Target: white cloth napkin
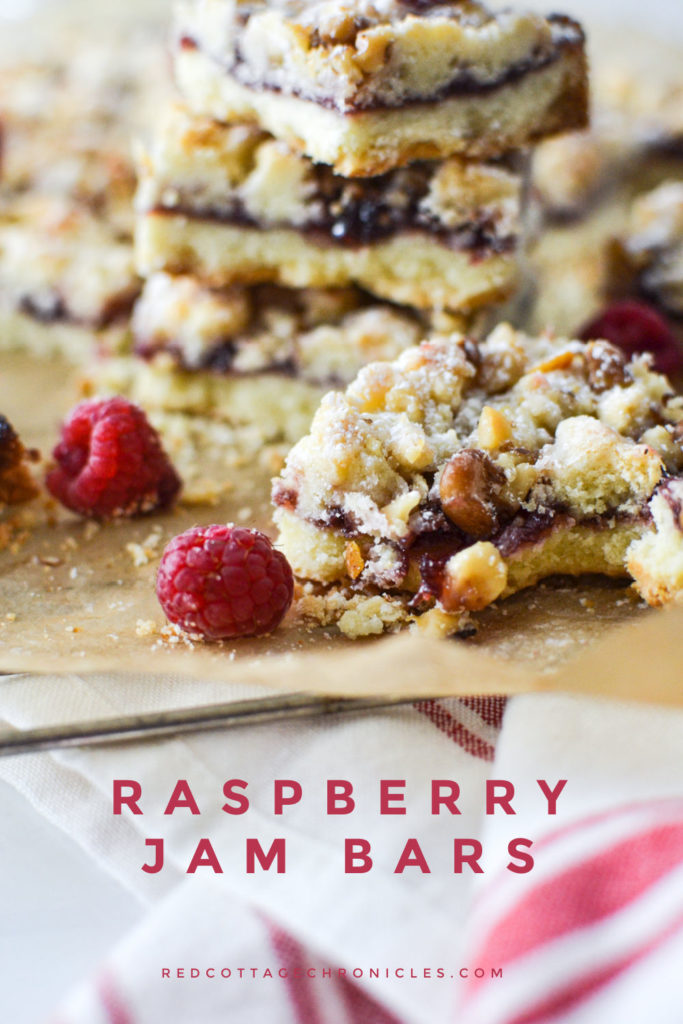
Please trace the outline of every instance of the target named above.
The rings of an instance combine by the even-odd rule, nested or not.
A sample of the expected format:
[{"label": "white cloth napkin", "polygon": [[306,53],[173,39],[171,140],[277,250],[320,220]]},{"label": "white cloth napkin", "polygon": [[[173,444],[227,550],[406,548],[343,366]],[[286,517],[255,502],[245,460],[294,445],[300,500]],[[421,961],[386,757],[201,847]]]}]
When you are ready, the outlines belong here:
[{"label": "white cloth napkin", "polygon": [[[683,990],[677,965],[683,942],[683,714],[558,696],[535,696],[510,701],[499,738],[501,702],[455,700],[332,722],[274,724],[139,746],[32,756],[0,762],[0,773],[150,905],[145,920],[111,955],[96,978],[86,980],[60,1010],[54,1024],[190,1024],[222,1021],[323,1024],[427,1024],[456,1020],[464,1024],[531,1024],[536,1021],[679,1021]],[[226,698],[223,686],[189,687],[180,680],[75,678],[3,680],[1,710],[8,722],[24,727],[55,715],[96,714]],[[286,873],[244,871],[246,837],[258,838],[265,850],[277,836],[286,839]],[[324,815],[325,779],[350,779],[357,805],[351,816]],[[112,779],[133,778],[142,783],[141,814],[112,815]],[[432,779],[452,779],[460,784],[459,815],[431,815],[430,784]],[[480,840],[484,874],[453,874],[453,842],[456,837]],[[375,867],[367,874],[344,875],[343,846],[347,836],[369,840]],[[484,815],[487,777],[513,782],[515,815]],[[223,782],[231,778],[247,779],[251,808],[239,818],[221,812]],[[379,779],[405,780],[406,815],[379,816]],[[533,840],[534,869],[525,875],[506,870],[508,841],[516,836]],[[185,873],[200,836],[211,838],[224,873]],[[162,814],[177,778],[188,780],[202,814]],[[304,792],[300,803],[273,815],[273,779],[298,780]],[[417,838],[432,872],[393,870],[409,838]],[[142,873],[149,836],[165,838],[167,867],[159,875]],[[568,780],[553,817],[535,780]],[[629,1017],[626,1010],[643,1005],[648,1013]]]}]

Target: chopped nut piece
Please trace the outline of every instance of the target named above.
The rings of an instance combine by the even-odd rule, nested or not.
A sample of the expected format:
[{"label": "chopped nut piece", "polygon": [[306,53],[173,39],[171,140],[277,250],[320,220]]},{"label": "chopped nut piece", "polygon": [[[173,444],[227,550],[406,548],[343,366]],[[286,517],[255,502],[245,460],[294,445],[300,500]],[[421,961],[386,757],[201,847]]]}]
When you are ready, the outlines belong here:
[{"label": "chopped nut piece", "polygon": [[500,495],[506,481],[505,475],[490,459],[485,453],[476,449],[465,449],[456,453],[445,466],[439,486],[440,497],[445,513],[460,529],[474,537],[485,537],[490,535],[498,525],[503,508],[500,502]]},{"label": "chopped nut piece", "polygon": [[616,386],[624,386],[629,379],[626,373],[626,359],[623,353],[615,346],[605,341],[597,341],[588,345],[586,356],[586,361],[589,382],[596,391],[605,391]]},{"label": "chopped nut piece", "polygon": [[449,636],[463,627],[463,613],[450,614],[437,606],[425,612],[414,621],[419,632],[427,637],[441,638]]},{"label": "chopped nut piece", "polygon": [[131,557],[135,567],[140,567],[149,563],[149,556],[146,550],[141,544],[131,542],[126,544],[125,549]]},{"label": "chopped nut piece", "polygon": [[345,554],[345,563],[349,577],[353,580],[357,579],[362,572],[365,564],[359,545],[355,541],[351,541],[346,545]]},{"label": "chopped nut piece", "polygon": [[495,546],[489,542],[479,542],[451,557],[446,565],[440,603],[447,612],[455,612],[461,610],[477,611],[483,609],[503,593],[507,583],[507,566]]},{"label": "chopped nut piece", "polygon": [[477,435],[481,448],[492,451],[498,448],[512,438],[512,428],[507,418],[498,410],[490,406],[484,406],[479,421]]},{"label": "chopped nut piece", "polygon": [[135,627],[136,636],[143,638],[155,635],[158,631],[158,624],[153,620],[146,620],[138,619],[136,623],[136,629]]},{"label": "chopped nut piece", "polygon": [[57,567],[63,564],[62,559],[57,556],[45,555],[40,555],[38,559],[40,563],[44,566],[49,567]]},{"label": "chopped nut piece", "polygon": [[573,351],[564,351],[530,368],[529,373],[539,372],[544,374],[558,370],[566,370],[570,368],[576,355]]}]

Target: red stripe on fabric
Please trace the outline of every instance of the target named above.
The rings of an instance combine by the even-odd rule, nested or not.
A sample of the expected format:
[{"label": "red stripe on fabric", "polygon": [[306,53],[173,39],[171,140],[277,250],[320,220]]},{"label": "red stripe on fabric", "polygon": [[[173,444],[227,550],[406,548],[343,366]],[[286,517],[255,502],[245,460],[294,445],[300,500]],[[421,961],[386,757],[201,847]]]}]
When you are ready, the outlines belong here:
[{"label": "red stripe on fabric", "polygon": [[[310,958],[307,962],[303,947],[289,934],[267,919],[264,919],[270,936],[271,943],[282,965],[288,972],[287,985],[292,1003],[298,1018],[304,1024],[325,1024],[325,1015],[319,1012],[316,1001],[312,999],[310,981],[305,974],[305,968],[310,965]],[[349,978],[334,975],[324,983],[334,986],[345,1006],[354,1024],[401,1024],[401,1021],[366,994]],[[296,968],[304,975],[298,982],[290,976]]]},{"label": "red stripe on fabric", "polygon": [[301,1024],[325,1024],[318,1010],[317,1002],[312,995],[310,981],[305,972],[307,965],[302,946],[290,935],[271,922],[267,921],[271,944],[279,959],[282,967],[287,970],[286,985],[293,1010]]},{"label": "red stripe on fabric", "polygon": [[669,820],[683,818],[683,800],[679,798],[663,798],[659,800],[646,800],[629,803],[596,812],[586,817],[573,821],[545,836],[535,845],[536,850],[551,846],[557,841],[595,825],[613,820],[620,817],[626,817],[638,811],[650,815],[654,812],[667,811]]},{"label": "red stripe on fabric", "polygon": [[437,701],[431,699],[414,703],[415,709],[426,716],[437,728],[464,749],[467,753],[486,761],[493,761],[495,750],[491,744],[471,731],[455,718]]},{"label": "red stripe on fabric", "polygon": [[618,911],[638,897],[666,874],[683,862],[683,823],[655,827],[644,833],[627,839],[540,884],[502,918],[485,943],[477,958],[482,961],[502,966],[569,932],[586,927]]},{"label": "red stripe on fabric", "polygon": [[494,697],[467,697],[459,698],[460,703],[464,705],[477,714],[486,724],[491,726],[496,729],[500,730],[507,702],[507,697],[492,696]]},{"label": "red stripe on fabric", "polygon": [[401,1024],[401,1021],[367,995],[356,985],[344,977],[338,986],[350,1015],[352,1021],[356,1024]]},{"label": "red stripe on fabric", "polygon": [[624,972],[654,952],[673,936],[683,925],[683,915],[648,943],[619,961],[588,974],[584,978],[576,980],[530,1008],[506,1022],[506,1024],[547,1024],[552,1019],[573,1011],[580,1003],[585,1001],[614,980]]},{"label": "red stripe on fabric", "polygon": [[[627,817],[637,812],[642,812],[649,817],[654,813],[670,812],[668,816],[670,819],[683,817],[683,800],[675,798],[663,798],[659,800],[637,801],[597,812],[589,816],[574,821],[553,831],[534,843],[534,855],[554,845],[559,841],[580,832],[587,830],[594,825],[609,822],[620,817]],[[499,878],[508,877],[507,869],[500,869],[490,880],[489,888],[495,885]],[[474,907],[487,897],[487,891],[474,896]]]},{"label": "red stripe on fabric", "polygon": [[108,971],[101,973],[96,984],[96,990],[103,1008],[111,1024],[133,1024],[134,1018],[124,1003],[112,974]]}]

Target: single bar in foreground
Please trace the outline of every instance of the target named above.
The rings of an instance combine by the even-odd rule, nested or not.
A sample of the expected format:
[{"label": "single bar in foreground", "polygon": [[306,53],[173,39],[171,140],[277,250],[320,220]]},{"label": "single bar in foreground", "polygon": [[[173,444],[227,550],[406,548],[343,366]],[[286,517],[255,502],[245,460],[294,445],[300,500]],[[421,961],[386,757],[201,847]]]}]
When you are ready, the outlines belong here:
[{"label": "single bar in foreground", "polygon": [[548,135],[585,126],[587,119],[587,75],[583,32],[577,23],[565,17],[510,11],[492,13],[475,0],[453,3],[426,3],[415,0],[288,0],[273,4],[263,0],[193,0],[179,5],[175,33],[175,73],[181,91],[194,111],[226,122],[240,117],[255,120],[273,134],[345,176],[373,176],[417,160],[442,158],[457,154],[483,159],[527,146]]},{"label": "single bar in foreground", "polygon": [[177,274],[196,274],[213,285],[269,281],[293,287],[343,287],[354,283],[382,298],[422,308],[440,308],[468,312],[508,299],[518,283],[522,230],[523,174],[501,163],[466,163],[455,157],[441,162],[422,162],[374,178],[349,180],[301,155],[252,124],[223,125],[208,118],[195,117],[178,105],[169,107],[140,163],[141,181],[138,194],[137,263],[144,276],[162,270]]},{"label": "single bar in foreground", "polygon": [[479,344],[459,335],[425,341],[393,362],[368,365],[345,392],[325,397],[307,435],[293,448],[273,492],[280,545],[300,579],[309,581],[303,604],[318,621],[334,622],[353,637],[395,628],[412,619],[428,631],[449,634],[471,625],[471,614],[551,574],[601,574],[634,579],[641,594],[653,605],[683,599],[683,398],[675,395],[667,378],[651,371],[648,356],[628,360],[605,340],[586,343],[544,335],[533,339],[502,324]]}]

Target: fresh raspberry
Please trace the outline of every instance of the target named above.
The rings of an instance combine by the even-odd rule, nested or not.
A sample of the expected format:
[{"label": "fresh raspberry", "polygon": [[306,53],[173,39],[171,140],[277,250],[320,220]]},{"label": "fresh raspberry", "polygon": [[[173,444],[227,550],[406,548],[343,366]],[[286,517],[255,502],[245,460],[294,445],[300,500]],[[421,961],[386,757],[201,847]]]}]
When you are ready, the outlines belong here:
[{"label": "fresh raspberry", "polygon": [[613,303],[582,329],[580,336],[585,341],[604,339],[619,347],[629,357],[645,351],[654,355],[654,368],[664,374],[675,374],[683,371],[683,350],[667,320],[655,309],[645,303],[634,300],[624,300]]},{"label": "fresh raspberry", "polygon": [[274,549],[269,539],[259,531],[228,525],[211,525],[204,527],[195,527],[172,539],[163,553],[157,577],[157,596],[168,619],[186,632],[213,640],[269,633],[278,626],[293,600],[293,578],[291,569],[284,555]]},{"label": "fresh raspberry", "polygon": [[46,483],[50,493],[66,507],[83,516],[103,519],[147,513],[170,505],[180,491],[181,481],[162,447],[158,434],[149,423],[143,411],[122,397],[115,397],[110,399],[85,401],[76,406],[62,426],[60,441],[53,451],[53,457],[57,464],[47,475]]}]

